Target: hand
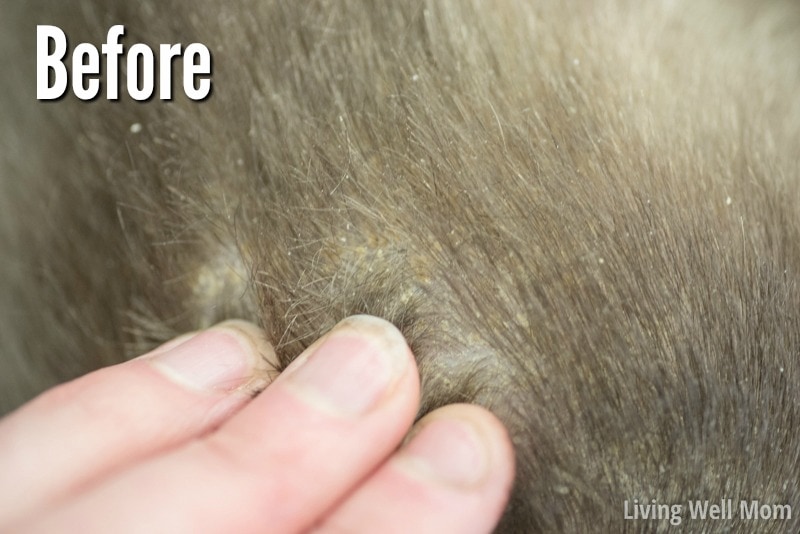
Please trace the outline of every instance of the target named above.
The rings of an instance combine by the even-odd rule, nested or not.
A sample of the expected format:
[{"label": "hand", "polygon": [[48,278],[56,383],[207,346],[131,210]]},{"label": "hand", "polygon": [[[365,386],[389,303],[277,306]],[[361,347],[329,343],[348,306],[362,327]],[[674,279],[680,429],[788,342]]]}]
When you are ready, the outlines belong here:
[{"label": "hand", "polygon": [[504,426],[484,408],[454,404],[432,412],[415,425],[410,438],[398,449],[418,410],[419,380],[413,357],[400,333],[386,321],[359,315],[346,320],[316,342],[274,380],[274,353],[258,329],[244,322],[228,322],[199,333],[186,335],[134,360],[95,372],[50,390],[0,421],[0,531],[109,533],[145,532],[186,533],[398,532],[430,533],[491,532],[503,511],[513,479],[513,452]]}]

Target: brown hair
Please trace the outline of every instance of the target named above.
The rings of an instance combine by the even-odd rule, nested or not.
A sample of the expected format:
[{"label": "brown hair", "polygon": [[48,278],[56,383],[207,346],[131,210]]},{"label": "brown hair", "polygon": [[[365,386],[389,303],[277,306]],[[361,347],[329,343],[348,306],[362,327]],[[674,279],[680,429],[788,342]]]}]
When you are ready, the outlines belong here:
[{"label": "brown hair", "polygon": [[[391,320],[403,330],[418,357],[423,383],[422,413],[452,401],[478,402],[495,412],[511,429],[519,460],[515,493],[500,530],[512,532],[667,530],[668,522],[624,522],[623,501],[672,503],[728,497],[796,506],[792,520],[757,524],[762,531],[797,531],[800,508],[800,320],[798,194],[800,131],[800,10],[794,1],[467,1],[270,0],[65,3],[41,0],[7,8],[0,49],[8,74],[0,83],[0,102],[9,116],[0,129],[0,232],[3,303],[0,307],[0,398],[6,410],[43,388],[108,362],[116,354],[134,355],[174,335],[236,316],[262,324],[285,365],[322,332],[352,313],[371,313]],[[214,54],[213,96],[200,104],[178,98],[173,102],[32,102],[34,23],[58,24],[76,42],[101,43],[110,24],[126,24],[125,43],[203,42]],[[736,518],[724,526],[745,531],[753,526]],[[721,524],[693,522],[693,530],[714,529]]]}]

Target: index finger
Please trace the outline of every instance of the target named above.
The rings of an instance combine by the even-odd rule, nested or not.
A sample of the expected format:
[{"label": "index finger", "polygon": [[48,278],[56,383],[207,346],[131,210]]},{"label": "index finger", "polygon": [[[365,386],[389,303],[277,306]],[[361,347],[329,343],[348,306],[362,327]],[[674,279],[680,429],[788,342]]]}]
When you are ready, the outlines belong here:
[{"label": "index finger", "polygon": [[311,347],[260,395],[208,437],[135,467],[62,507],[50,517],[29,526],[25,532],[51,532],[66,528],[83,532],[237,532],[279,533],[296,532],[310,526],[369,474],[396,448],[414,419],[418,403],[419,381],[413,357],[400,332],[383,320],[363,316],[346,320]]},{"label": "index finger", "polygon": [[274,353],[259,328],[241,321],[230,321],[196,334],[176,339],[140,358],[99,370],[47,391],[0,422],[0,497],[4,505],[0,510],[0,525],[16,520],[115,472],[140,460],[194,439],[213,429],[252,398],[253,393],[268,383]]}]

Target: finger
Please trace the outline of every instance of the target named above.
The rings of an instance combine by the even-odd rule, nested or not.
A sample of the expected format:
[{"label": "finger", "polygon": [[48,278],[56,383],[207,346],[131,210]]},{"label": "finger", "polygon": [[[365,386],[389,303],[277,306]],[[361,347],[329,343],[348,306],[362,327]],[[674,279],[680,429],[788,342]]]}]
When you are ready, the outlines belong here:
[{"label": "finger", "polygon": [[315,534],[348,532],[354,534],[379,532],[388,534],[413,532],[419,534],[492,532],[504,509],[513,483],[514,469],[513,449],[504,426],[488,411],[472,405],[451,405],[432,412],[418,423],[410,442],[386,463],[314,529]]},{"label": "finger", "polygon": [[253,388],[263,388],[268,378],[266,357],[275,358],[272,350],[256,327],[239,321],[229,322],[183,340],[176,340],[138,359],[100,370],[48,391],[0,422],[0,499],[5,504],[0,510],[0,525],[77,489],[122,466],[207,432],[252,398]]},{"label": "finger", "polygon": [[26,532],[52,532],[67,528],[82,532],[123,532],[289,533],[304,530],[394,451],[411,424],[418,405],[419,382],[412,356],[401,334],[387,322],[366,316],[347,319],[309,349],[266,390],[211,435],[191,445],[136,466],[57,511],[45,522],[27,525]]}]

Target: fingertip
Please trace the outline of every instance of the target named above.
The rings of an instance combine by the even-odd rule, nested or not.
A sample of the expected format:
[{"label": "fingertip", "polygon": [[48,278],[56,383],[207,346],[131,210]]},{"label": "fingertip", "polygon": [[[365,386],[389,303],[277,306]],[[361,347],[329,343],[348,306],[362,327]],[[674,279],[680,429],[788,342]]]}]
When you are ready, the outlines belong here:
[{"label": "fingertip", "polygon": [[268,340],[263,329],[250,322],[237,319],[225,321],[214,326],[212,330],[223,330],[233,335],[247,353],[253,376],[256,380],[250,385],[251,389],[258,386],[262,389],[276,378],[280,373],[281,365],[273,346]]},{"label": "fingertip", "polygon": [[4,448],[0,469],[12,483],[0,484],[0,492],[13,488],[16,493],[7,510],[0,510],[0,519],[23,516],[37,506],[42,506],[138,461],[195,441],[220,425],[249,403],[251,392],[264,387],[274,371],[274,352],[259,329],[242,321],[233,321],[178,338],[137,359],[99,370],[47,391],[11,415],[0,432],[0,448]]},{"label": "fingertip", "polygon": [[277,374],[277,357],[261,330],[254,325],[243,321],[235,320],[218,324],[206,330],[179,337],[141,358],[172,381],[190,389],[200,390],[257,392],[265,387]]},{"label": "fingertip", "polygon": [[281,377],[279,382],[295,395],[311,406],[337,416],[356,418],[365,416],[377,407],[400,396],[404,398],[418,400],[419,377],[413,355],[405,339],[399,330],[389,322],[372,316],[358,315],[343,320],[311,346],[288,367]]},{"label": "fingertip", "polygon": [[478,491],[488,486],[512,487],[514,468],[514,452],[508,432],[499,419],[486,409],[474,405],[456,404],[441,408],[429,414],[419,421],[410,434],[406,444],[395,459],[399,467],[412,476],[422,478],[427,482],[464,492]]},{"label": "fingertip", "polygon": [[405,444],[337,509],[324,519],[319,528],[319,532],[379,531],[384,532],[416,532],[423,534],[445,532],[491,532],[497,526],[508,501],[514,480],[514,453],[508,433],[500,420],[482,407],[460,404],[447,406],[433,411],[417,423]]}]

